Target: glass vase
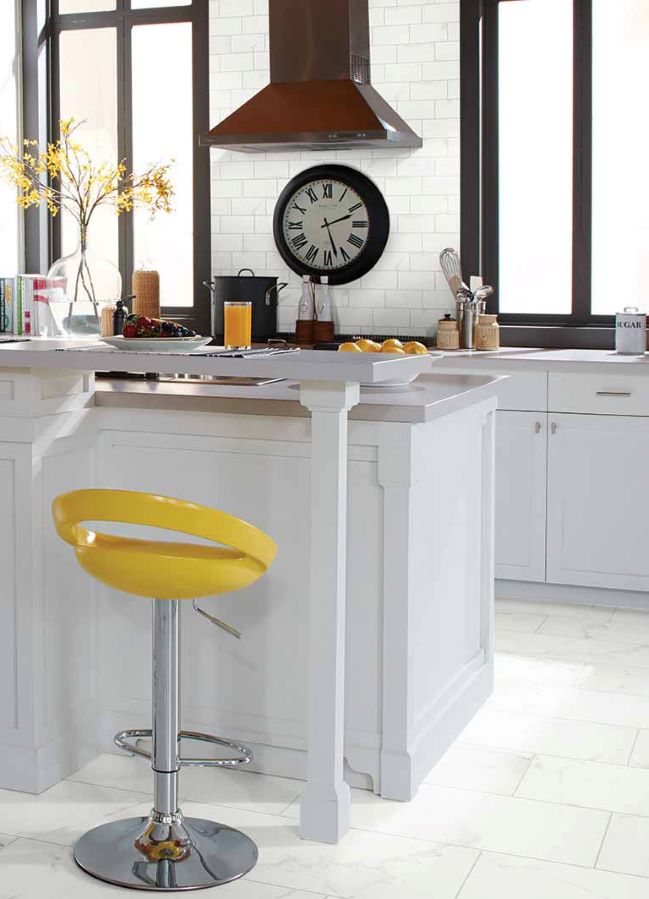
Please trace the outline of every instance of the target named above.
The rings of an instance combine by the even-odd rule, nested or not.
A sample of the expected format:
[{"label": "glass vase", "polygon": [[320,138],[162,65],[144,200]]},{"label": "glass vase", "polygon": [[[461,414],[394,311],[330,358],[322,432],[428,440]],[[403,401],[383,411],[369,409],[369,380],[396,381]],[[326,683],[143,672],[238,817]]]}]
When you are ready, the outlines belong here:
[{"label": "glass vase", "polygon": [[96,256],[88,247],[87,242],[82,238],[75,252],[54,262],[48,273],[49,286],[50,336],[66,336],[81,337],[96,336],[100,334],[102,308],[122,297],[122,279],[118,268],[110,261]]}]

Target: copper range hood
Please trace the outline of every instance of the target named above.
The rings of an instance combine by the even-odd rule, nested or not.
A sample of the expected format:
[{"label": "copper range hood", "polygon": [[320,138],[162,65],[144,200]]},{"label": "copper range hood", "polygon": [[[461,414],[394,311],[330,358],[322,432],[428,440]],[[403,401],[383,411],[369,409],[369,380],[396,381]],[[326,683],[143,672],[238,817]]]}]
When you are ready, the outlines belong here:
[{"label": "copper range hood", "polygon": [[422,140],[370,84],[370,46],[368,0],[269,0],[270,22],[270,69],[271,83],[202,138],[200,144],[247,152],[269,150],[340,149],[396,147],[422,147]]}]

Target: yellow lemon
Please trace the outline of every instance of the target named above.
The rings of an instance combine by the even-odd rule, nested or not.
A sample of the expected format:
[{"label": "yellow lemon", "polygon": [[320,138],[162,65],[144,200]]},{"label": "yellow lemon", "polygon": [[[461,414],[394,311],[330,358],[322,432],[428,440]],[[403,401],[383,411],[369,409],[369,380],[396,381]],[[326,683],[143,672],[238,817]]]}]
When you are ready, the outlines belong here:
[{"label": "yellow lemon", "polygon": [[357,347],[363,352],[378,353],[381,349],[381,345],[372,340],[366,339],[360,339],[355,342]]},{"label": "yellow lemon", "polygon": [[384,340],[381,346],[381,352],[392,352],[397,349],[402,349],[403,345],[401,341],[395,338]]},{"label": "yellow lemon", "polygon": [[381,349],[380,352],[384,354],[395,354],[406,355],[405,350],[401,347],[391,346],[387,346],[384,344]]},{"label": "yellow lemon", "polygon": [[363,352],[356,344],[351,342],[347,342],[340,345],[337,352]]},{"label": "yellow lemon", "polygon": [[418,355],[427,355],[428,351],[427,347],[420,342],[416,341],[410,341],[404,345],[404,349],[407,354]]}]

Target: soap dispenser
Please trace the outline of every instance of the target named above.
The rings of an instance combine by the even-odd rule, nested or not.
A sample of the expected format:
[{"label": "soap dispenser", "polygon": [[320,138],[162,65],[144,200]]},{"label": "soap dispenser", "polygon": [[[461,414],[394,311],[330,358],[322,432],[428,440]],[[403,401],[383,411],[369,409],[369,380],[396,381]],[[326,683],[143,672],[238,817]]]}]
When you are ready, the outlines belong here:
[{"label": "soap dispenser", "polygon": [[316,303],[315,343],[329,343],[333,341],[335,331],[333,317],[333,307],[331,293],[328,276],[321,276],[320,283],[317,288]]},{"label": "soap dispenser", "polygon": [[313,344],[315,339],[314,326],[315,328],[315,293],[314,286],[309,275],[304,275],[302,279],[302,294],[299,306],[295,339],[297,344]]}]

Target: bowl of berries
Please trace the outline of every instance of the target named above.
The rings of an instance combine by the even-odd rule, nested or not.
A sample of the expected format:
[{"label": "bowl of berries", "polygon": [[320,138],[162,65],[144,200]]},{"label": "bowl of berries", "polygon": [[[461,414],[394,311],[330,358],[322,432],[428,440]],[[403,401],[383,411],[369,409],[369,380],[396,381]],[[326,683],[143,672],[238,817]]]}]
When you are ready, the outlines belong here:
[{"label": "bowl of berries", "polygon": [[212,338],[199,336],[190,329],[178,323],[168,320],[151,318],[143,315],[132,314],[127,317],[121,336],[107,337],[101,338],[103,342],[117,349],[128,351],[175,353],[179,352],[190,353],[210,343]]}]

